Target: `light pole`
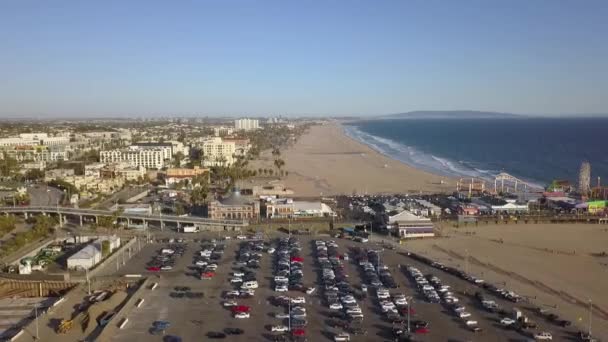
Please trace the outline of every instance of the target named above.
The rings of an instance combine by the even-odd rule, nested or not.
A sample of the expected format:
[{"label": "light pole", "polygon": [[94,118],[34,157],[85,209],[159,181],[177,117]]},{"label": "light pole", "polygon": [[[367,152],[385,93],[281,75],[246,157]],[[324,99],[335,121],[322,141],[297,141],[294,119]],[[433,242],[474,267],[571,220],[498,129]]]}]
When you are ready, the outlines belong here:
[{"label": "light pole", "polygon": [[[288,321],[288,330],[291,335],[291,298],[292,297],[288,296],[288,312],[289,316]],[[290,245],[291,233],[290,225],[291,217],[289,214],[288,219],[288,246]],[[289,256],[290,254],[289,269],[289,274],[291,277],[291,249],[290,247]],[[289,280],[288,282],[288,288],[289,286]]]},{"label": "light pole", "polygon": [[34,306],[35,312],[35,321],[36,335],[35,340],[39,340],[39,335],[38,318],[38,314],[37,310],[38,308],[38,304],[37,302]]},{"label": "light pole", "polygon": [[410,301],[413,301],[413,296],[409,297],[406,297],[407,303],[407,311],[408,309],[407,316],[407,330],[409,334],[411,332],[410,323],[411,306]]},{"label": "light pole", "polygon": [[592,335],[592,301],[593,300],[589,299],[589,323],[588,334],[590,338]]}]

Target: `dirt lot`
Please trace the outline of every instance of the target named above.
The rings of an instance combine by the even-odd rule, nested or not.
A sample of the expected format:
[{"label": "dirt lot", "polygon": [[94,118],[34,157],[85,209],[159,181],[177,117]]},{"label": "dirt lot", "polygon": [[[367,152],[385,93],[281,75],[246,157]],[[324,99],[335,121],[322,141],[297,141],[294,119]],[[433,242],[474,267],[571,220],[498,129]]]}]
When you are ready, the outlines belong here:
[{"label": "dirt lot", "polygon": [[[608,226],[593,224],[558,225],[554,224],[510,224],[460,228],[443,229],[448,238],[409,241],[403,247],[422,254],[433,259],[462,269],[469,267],[470,272],[494,283],[500,283],[528,297],[536,305],[554,309],[563,317],[576,323],[583,329],[587,330],[589,323],[588,317],[589,299],[594,303],[593,330],[597,336],[608,336],[608,297],[605,290],[608,286],[608,256],[599,256],[601,252],[608,252]],[[465,263],[466,255],[469,255],[469,264]]]}]

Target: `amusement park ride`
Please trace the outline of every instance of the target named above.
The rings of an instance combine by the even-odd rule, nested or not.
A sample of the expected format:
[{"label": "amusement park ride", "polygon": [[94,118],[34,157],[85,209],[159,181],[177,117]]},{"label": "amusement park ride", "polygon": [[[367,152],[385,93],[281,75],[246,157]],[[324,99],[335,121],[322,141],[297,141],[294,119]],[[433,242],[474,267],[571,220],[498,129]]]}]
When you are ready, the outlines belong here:
[{"label": "amusement park ride", "polygon": [[[504,172],[500,172],[494,179],[494,187],[489,191],[495,194],[502,192],[528,192],[529,190],[540,191],[543,189]],[[486,179],[473,177],[471,178],[461,178],[457,183],[457,192],[464,191],[468,191],[469,198],[473,192],[478,193],[482,193],[488,191],[486,185]]]}]

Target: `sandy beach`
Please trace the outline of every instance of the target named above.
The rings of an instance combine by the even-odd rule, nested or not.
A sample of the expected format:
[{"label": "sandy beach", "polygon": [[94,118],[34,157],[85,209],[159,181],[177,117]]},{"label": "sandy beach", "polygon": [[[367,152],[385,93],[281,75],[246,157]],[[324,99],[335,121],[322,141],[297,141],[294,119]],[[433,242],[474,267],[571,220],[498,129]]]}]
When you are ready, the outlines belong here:
[{"label": "sandy beach", "polygon": [[[286,162],[285,170],[290,173],[283,180],[288,187],[294,189],[296,196],[310,196],[352,194],[371,194],[405,192],[415,193],[422,192],[435,192],[452,191],[455,187],[455,180],[433,174],[419,170],[387,157],[345,135],[340,125],[336,123],[329,123],[312,127],[308,133],[304,135],[292,146],[282,151],[282,157]],[[252,163],[252,168],[265,167],[272,167],[272,159],[269,153],[264,153],[259,160]]]},{"label": "sandy beach", "polygon": [[468,271],[494,283],[501,284],[521,294],[529,297],[534,304],[549,309],[555,308],[556,313],[584,328],[588,327],[588,299],[594,304],[593,319],[594,330],[598,336],[608,337],[608,257],[597,255],[602,252],[608,252],[608,226],[592,224],[571,224],[567,225],[549,224],[505,224],[463,228],[444,228],[442,233],[448,237],[442,238],[417,240],[406,242],[405,248],[428,256],[443,263],[465,269],[465,256],[469,255]]}]

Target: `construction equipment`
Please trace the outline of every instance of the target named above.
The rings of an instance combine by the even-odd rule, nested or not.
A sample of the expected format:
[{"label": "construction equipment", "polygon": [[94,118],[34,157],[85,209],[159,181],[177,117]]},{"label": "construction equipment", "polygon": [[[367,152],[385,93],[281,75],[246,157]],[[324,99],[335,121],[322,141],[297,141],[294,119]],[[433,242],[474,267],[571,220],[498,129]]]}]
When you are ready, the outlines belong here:
[{"label": "construction equipment", "polygon": [[63,334],[67,333],[73,326],[73,320],[64,320],[66,319],[62,320],[58,326],[57,331],[58,333]]}]

